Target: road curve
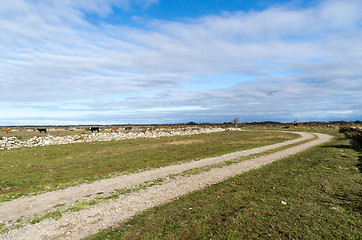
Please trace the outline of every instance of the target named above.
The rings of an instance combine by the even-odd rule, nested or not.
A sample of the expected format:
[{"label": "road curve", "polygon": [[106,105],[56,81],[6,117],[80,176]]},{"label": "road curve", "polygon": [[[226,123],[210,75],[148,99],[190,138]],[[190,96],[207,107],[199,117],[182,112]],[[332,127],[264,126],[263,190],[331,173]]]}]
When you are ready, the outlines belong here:
[{"label": "road curve", "polygon": [[[33,225],[27,224],[21,228],[12,230],[1,236],[5,239],[80,239],[90,234],[96,233],[121,221],[125,220],[146,209],[166,203],[177,197],[206,187],[212,184],[218,183],[244,172],[255,169],[275,161],[297,153],[330,140],[332,136],[316,133],[318,138],[312,141],[259,157],[247,160],[231,165],[218,168],[214,168],[209,171],[195,175],[173,178],[166,181],[161,185],[156,185],[135,193],[121,196],[117,199],[99,204],[91,208],[76,212],[66,212],[60,220],[47,219]],[[302,141],[314,137],[309,133],[299,133],[302,137],[297,139],[253,149],[233,153],[211,158],[185,163],[170,166],[134,174],[124,175],[115,178],[103,180],[90,184],[86,184],[55,192],[51,192],[32,197],[19,199],[9,202],[1,203],[0,208],[0,220],[5,221],[14,220],[22,216],[31,216],[36,213],[40,213],[59,204],[66,204],[96,196],[97,192],[110,192],[115,189],[126,188],[162,177],[166,177],[170,174],[176,174],[190,169],[214,164],[273,149]]]}]

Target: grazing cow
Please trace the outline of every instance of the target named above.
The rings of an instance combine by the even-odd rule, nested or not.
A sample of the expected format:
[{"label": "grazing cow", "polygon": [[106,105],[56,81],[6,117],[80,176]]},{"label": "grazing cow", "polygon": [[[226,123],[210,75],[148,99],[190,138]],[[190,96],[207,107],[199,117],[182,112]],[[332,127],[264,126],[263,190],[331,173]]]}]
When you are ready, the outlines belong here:
[{"label": "grazing cow", "polygon": [[111,130],[112,134],[113,133],[119,132],[119,127],[113,127]]},{"label": "grazing cow", "polygon": [[132,127],[126,127],[125,130],[128,131],[132,130]]},{"label": "grazing cow", "polygon": [[10,128],[6,128],[5,131],[5,133],[9,133],[12,129]]},{"label": "grazing cow", "polygon": [[47,129],[43,128],[38,128],[37,131],[38,129],[39,133],[43,133],[41,132],[47,133]]},{"label": "grazing cow", "polygon": [[93,133],[95,131],[100,132],[99,127],[90,127],[91,132]]}]

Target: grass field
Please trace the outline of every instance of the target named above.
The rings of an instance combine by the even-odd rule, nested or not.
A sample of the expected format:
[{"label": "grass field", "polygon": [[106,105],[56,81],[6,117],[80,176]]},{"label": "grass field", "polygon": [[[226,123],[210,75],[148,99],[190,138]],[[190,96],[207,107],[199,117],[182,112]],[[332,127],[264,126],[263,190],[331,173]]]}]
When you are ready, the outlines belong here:
[{"label": "grass field", "polygon": [[238,176],[204,190],[189,194],[165,205],[151,209],[124,223],[120,223],[117,228],[108,230],[88,238],[88,240],[119,239],[362,239],[362,219],[361,212],[362,194],[361,189],[362,151],[360,146],[345,139],[342,135],[335,132],[329,131],[336,137],[330,142],[261,168]]},{"label": "grass field", "polygon": [[30,193],[37,193],[66,187],[76,183],[104,178],[116,172],[130,172],[170,165],[175,163],[213,156],[235,151],[257,147],[296,138],[296,134],[282,133],[272,133],[252,131],[242,132],[226,131],[218,133],[148,139],[140,139],[104,142],[85,143],[7,150],[0,151],[0,201],[4,201]]}]

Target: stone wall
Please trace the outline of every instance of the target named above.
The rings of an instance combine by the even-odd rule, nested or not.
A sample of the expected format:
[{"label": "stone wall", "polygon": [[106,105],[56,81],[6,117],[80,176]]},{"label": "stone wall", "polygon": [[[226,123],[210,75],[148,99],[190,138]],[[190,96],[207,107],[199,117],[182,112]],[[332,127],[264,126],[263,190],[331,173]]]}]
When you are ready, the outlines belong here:
[{"label": "stone wall", "polygon": [[163,130],[155,131],[138,132],[118,133],[96,133],[68,136],[57,137],[49,135],[45,136],[38,137],[36,136],[28,140],[24,141],[20,140],[16,137],[3,137],[0,141],[0,150],[9,149],[28,147],[46,146],[63,144],[80,143],[115,140],[115,141],[127,139],[144,138],[155,138],[171,136],[179,136],[206,133],[219,132],[227,130],[236,130],[235,128],[231,128],[227,129],[223,128],[199,128],[197,129],[191,129],[176,131]]}]

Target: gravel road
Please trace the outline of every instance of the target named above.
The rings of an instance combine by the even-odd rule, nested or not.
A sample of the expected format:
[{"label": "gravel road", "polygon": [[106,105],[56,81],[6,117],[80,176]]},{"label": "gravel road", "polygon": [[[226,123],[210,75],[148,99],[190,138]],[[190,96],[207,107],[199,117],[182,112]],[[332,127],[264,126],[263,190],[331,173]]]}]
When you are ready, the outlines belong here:
[{"label": "gravel road", "polygon": [[129,188],[147,181],[151,181],[161,178],[165,178],[162,183],[137,192],[123,195],[116,199],[100,203],[89,208],[76,212],[65,212],[60,219],[46,219],[36,224],[24,223],[23,227],[12,230],[0,236],[3,239],[80,239],[90,234],[96,233],[103,229],[114,225],[118,222],[123,221],[148,208],[160,205],[173,200],[179,196],[204,188],[212,184],[218,183],[236,175],[262,166],[269,163],[305,150],[311,147],[321,144],[330,140],[331,136],[323,134],[315,134],[318,138],[312,141],[259,157],[246,160],[234,164],[216,168],[194,175],[186,176],[181,174],[176,177],[168,178],[169,174],[178,174],[188,170],[215,164],[262,152],[295,143],[312,138],[313,134],[296,132],[302,136],[297,139],[253,149],[231,153],[216,157],[189,162],[137,173],[119,176],[114,178],[102,180],[89,184],[84,184],[55,192],[51,192],[31,197],[22,198],[0,204],[0,220],[4,223],[24,217],[31,217],[35,214],[43,214],[48,210],[60,205],[68,205],[73,203],[105,195],[117,189]]}]

